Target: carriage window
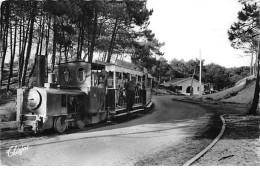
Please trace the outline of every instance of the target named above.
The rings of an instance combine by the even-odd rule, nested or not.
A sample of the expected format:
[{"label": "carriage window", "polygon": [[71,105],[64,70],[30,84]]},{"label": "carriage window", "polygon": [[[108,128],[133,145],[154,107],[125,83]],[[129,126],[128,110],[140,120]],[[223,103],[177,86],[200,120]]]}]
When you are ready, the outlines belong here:
[{"label": "carriage window", "polygon": [[85,81],[86,78],[85,73],[85,69],[81,67],[78,69],[77,76],[78,80],[81,82]]},{"label": "carriage window", "polygon": [[96,70],[92,70],[92,85],[93,87],[97,87],[99,83],[98,81],[99,79],[98,78],[98,74],[99,74],[101,73]]},{"label": "carriage window", "polygon": [[146,87],[145,75],[143,75],[142,78],[142,89],[145,89]]},{"label": "carriage window", "polygon": [[122,86],[123,86],[123,78],[121,73],[120,72],[116,72],[116,85],[117,87]]},{"label": "carriage window", "polygon": [[131,76],[131,80],[132,79],[136,82],[137,82],[137,78],[135,76]]},{"label": "carriage window", "polygon": [[138,82],[141,82],[141,76],[138,76]]},{"label": "carriage window", "polygon": [[61,107],[66,107],[66,95],[62,95],[61,98],[62,96],[61,103]]},{"label": "carriage window", "polygon": [[152,79],[151,78],[147,78],[147,87],[152,87]]},{"label": "carriage window", "polygon": [[108,78],[107,81],[108,88],[113,88],[114,82],[113,76],[113,72],[109,72]]},{"label": "carriage window", "polygon": [[64,75],[63,78],[64,76],[64,81],[67,82],[71,81],[70,80],[70,72],[67,67],[64,71]]}]

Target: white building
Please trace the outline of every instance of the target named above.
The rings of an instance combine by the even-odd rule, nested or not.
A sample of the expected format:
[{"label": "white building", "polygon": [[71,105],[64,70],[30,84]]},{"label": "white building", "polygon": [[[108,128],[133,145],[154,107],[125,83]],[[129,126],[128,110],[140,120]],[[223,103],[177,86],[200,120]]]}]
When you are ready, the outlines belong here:
[{"label": "white building", "polygon": [[[193,77],[193,81],[192,82],[192,77],[188,77],[190,78],[176,78],[171,81],[167,82],[162,85],[167,86],[176,86],[178,92],[180,92],[182,94],[189,95],[191,90],[191,84],[193,89],[193,94],[198,95],[199,95],[200,89],[199,81],[194,78]],[[202,94],[204,91],[204,85],[202,82],[201,86]]]}]

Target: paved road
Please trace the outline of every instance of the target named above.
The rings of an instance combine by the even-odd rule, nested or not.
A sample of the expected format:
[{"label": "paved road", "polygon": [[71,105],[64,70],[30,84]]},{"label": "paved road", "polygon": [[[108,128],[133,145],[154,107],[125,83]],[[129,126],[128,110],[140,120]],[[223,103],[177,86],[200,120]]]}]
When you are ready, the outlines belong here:
[{"label": "paved road", "polygon": [[134,120],[119,124],[105,127],[85,132],[63,135],[43,140],[39,140],[32,143],[17,145],[16,151],[23,146],[23,151],[20,151],[20,154],[14,154],[14,146],[7,156],[6,150],[1,150],[1,161],[3,165],[96,165],[134,165],[134,163],[143,158],[154,154],[168,147],[179,143],[185,138],[194,133],[187,132],[187,131],[197,125],[201,125],[201,120],[205,114],[205,110],[198,106],[197,105],[172,101],[170,96],[158,96],[154,98],[155,106],[152,113],[146,116]]}]

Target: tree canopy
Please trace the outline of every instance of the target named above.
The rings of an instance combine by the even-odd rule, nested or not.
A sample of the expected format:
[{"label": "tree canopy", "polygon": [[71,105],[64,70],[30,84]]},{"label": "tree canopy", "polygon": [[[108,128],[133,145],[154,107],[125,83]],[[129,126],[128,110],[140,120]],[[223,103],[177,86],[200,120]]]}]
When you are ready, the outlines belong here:
[{"label": "tree canopy", "polygon": [[[41,55],[50,56],[49,63],[52,73],[58,63],[74,60],[84,60],[92,63],[95,55],[99,55],[99,59],[107,62],[128,56],[130,56],[135,63],[146,67],[151,71],[156,62],[156,56],[164,56],[160,49],[164,44],[159,42],[154,33],[148,29],[149,19],[154,11],[146,9],[146,1],[132,1],[128,0],[120,1],[95,1],[73,0],[63,0],[53,1],[49,0],[43,1],[16,1],[6,0],[1,5],[1,14],[0,21],[1,25],[0,34],[2,39],[0,63],[0,88],[4,79],[6,79],[3,74],[6,60],[6,58],[11,58],[9,63],[11,71],[8,78],[7,89],[15,74],[20,87],[26,84],[28,77],[32,75],[33,68],[28,66],[31,59],[36,55]],[[13,69],[14,62],[18,62],[18,71],[13,74]]]},{"label": "tree canopy", "polygon": [[[239,67],[230,68],[226,68],[217,64],[211,63],[206,65],[204,64],[204,60],[202,60],[202,82],[205,84],[209,84],[213,85],[216,90],[220,90],[234,86],[235,83],[243,78],[248,76],[250,72],[250,68],[245,66]],[[176,78],[180,78],[191,77],[193,74],[195,68],[195,73],[194,78],[198,80],[199,78],[199,59],[192,59],[188,61],[174,59],[169,63],[172,67],[174,73],[174,77]]]},{"label": "tree canopy", "polygon": [[242,10],[238,12],[238,21],[233,24],[228,31],[229,39],[231,41],[231,45],[235,48],[239,48],[244,50],[246,52],[250,52],[252,53],[251,62],[251,73],[252,75],[253,60],[253,56],[255,53],[256,59],[256,69],[255,74],[257,78],[256,79],[256,84],[254,96],[251,107],[249,111],[249,115],[250,114],[256,115],[256,111],[259,101],[259,90],[260,92],[259,83],[259,71],[260,49],[260,44],[259,46],[260,40],[259,36],[260,26],[260,13],[259,2],[255,0],[240,0],[238,1],[244,5],[244,6]]}]

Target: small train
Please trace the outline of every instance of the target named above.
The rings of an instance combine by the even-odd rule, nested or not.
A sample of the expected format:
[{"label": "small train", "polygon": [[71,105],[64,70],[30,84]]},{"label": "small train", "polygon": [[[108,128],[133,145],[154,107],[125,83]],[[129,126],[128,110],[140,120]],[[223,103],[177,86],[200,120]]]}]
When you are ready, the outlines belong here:
[{"label": "small train", "polygon": [[41,132],[47,129],[55,129],[57,132],[62,133],[70,127],[78,127],[82,129],[87,125],[101,122],[109,119],[114,116],[125,114],[127,110],[126,107],[125,92],[124,88],[126,83],[129,79],[134,79],[137,85],[135,92],[135,99],[133,107],[133,111],[143,110],[152,104],[152,77],[145,68],[141,69],[129,63],[123,61],[119,61],[115,64],[102,62],[90,63],[83,61],[76,61],[59,64],[57,74],[49,74],[48,79],[48,83],[44,83],[45,76],[46,72],[44,64],[44,57],[37,56],[38,58],[37,65],[38,63],[37,85],[26,89],[25,87],[17,89],[17,110],[18,132]]}]

